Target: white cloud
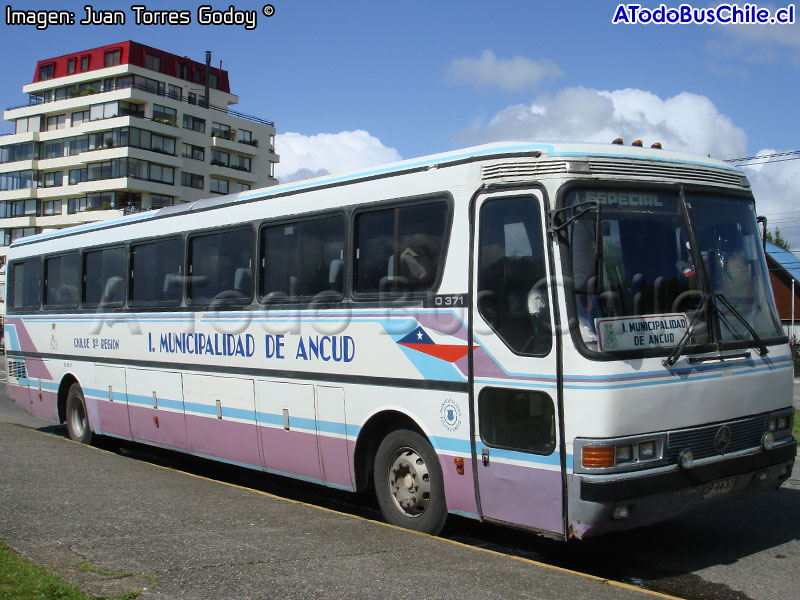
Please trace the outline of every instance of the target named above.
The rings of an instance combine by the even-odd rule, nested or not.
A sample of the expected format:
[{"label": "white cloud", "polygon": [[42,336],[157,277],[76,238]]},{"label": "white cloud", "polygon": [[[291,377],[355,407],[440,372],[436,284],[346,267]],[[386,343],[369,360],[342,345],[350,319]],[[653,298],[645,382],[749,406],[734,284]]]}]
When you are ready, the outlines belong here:
[{"label": "white cloud", "polygon": [[308,136],[293,132],[276,135],[276,150],[280,156],[280,161],[276,167],[276,177],[283,183],[300,180],[327,174],[353,170],[379,164],[401,160],[401,156],[395,148],[384,146],[379,139],[362,130],[323,133]]},{"label": "white cloud", "polygon": [[479,58],[466,57],[454,59],[446,69],[446,78],[449,82],[470,84],[479,87],[487,87],[496,86],[509,91],[517,91],[536,87],[545,77],[556,78],[561,77],[563,73],[559,66],[550,60],[535,61],[521,56],[516,56],[510,59],[504,58],[498,59],[491,50],[485,50]]},{"label": "white cloud", "polygon": [[[720,40],[709,42],[708,47],[712,51],[729,58],[750,63],[774,62],[784,57],[788,58],[794,65],[800,67],[800,20],[792,24],[732,24],[716,25],[717,30],[722,32],[723,36]],[[758,4],[759,8],[769,8],[773,15],[778,7],[774,4]]]},{"label": "white cloud", "polygon": [[[751,183],[756,200],[758,214],[767,216],[769,230],[773,232],[776,226],[780,229],[782,236],[790,242],[791,248],[800,248],[800,188],[796,185],[800,178],[800,160],[787,160],[779,162],[768,162],[743,168]],[[781,151],[773,149],[761,149],[756,156],[769,156]]]},{"label": "white cloud", "polygon": [[555,95],[541,96],[529,105],[516,105],[505,108],[488,121],[459,134],[471,143],[514,139],[539,140],[582,141],[608,143],[620,136],[628,143],[639,138],[648,145],[658,140],[667,149],[716,156],[742,156],[746,151],[746,133],[721,113],[707,97],[686,92],[664,99],[650,92],[636,89],[607,91],[578,87],[560,89]]}]

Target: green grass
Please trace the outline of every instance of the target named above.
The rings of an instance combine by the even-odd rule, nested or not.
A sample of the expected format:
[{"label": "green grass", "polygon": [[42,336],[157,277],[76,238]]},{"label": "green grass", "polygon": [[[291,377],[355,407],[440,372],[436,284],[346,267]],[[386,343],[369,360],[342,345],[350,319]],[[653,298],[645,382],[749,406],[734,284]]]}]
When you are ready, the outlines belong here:
[{"label": "green grass", "polygon": [[60,578],[49,574],[43,569],[33,565],[28,561],[11,551],[4,543],[0,540],[0,600],[88,600],[88,597],[77,588],[66,583]]},{"label": "green grass", "polygon": [[793,424],[793,435],[796,440],[800,441],[800,410],[795,410],[795,414]]}]

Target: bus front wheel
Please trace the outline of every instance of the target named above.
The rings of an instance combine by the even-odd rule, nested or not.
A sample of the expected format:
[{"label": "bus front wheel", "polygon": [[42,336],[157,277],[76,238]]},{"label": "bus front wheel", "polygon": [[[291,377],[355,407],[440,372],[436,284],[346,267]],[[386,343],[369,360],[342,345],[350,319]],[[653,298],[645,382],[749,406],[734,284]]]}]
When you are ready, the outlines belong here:
[{"label": "bus front wheel", "polygon": [[375,490],[380,508],[387,522],[397,526],[434,535],[438,534],[444,525],[447,515],[442,472],[438,457],[429,442],[417,432],[408,430],[397,430],[388,434],[381,443],[376,453],[374,467]]},{"label": "bus front wheel", "polygon": [[93,436],[89,423],[84,396],[81,388],[79,384],[75,383],[69,388],[66,404],[66,421],[69,437],[74,441],[85,444],[90,444]]}]

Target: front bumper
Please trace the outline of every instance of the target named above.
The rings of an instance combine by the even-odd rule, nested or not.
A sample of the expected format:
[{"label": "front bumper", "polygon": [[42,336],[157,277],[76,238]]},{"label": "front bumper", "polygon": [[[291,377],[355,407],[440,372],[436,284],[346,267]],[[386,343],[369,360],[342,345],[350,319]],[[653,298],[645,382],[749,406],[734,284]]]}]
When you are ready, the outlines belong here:
[{"label": "front bumper", "polygon": [[[767,451],[763,450],[705,464],[686,470],[675,469],[655,474],[638,473],[634,476],[623,477],[574,474],[571,478],[569,492],[569,509],[570,537],[582,538],[608,532],[628,529],[664,520],[683,512],[704,506],[717,499],[741,496],[758,491],[777,488],[790,476],[797,452],[797,442],[793,441]],[[703,493],[706,484],[731,479],[732,483],[724,495],[704,498]],[[627,507],[628,517],[614,519],[614,511],[620,507]]]}]

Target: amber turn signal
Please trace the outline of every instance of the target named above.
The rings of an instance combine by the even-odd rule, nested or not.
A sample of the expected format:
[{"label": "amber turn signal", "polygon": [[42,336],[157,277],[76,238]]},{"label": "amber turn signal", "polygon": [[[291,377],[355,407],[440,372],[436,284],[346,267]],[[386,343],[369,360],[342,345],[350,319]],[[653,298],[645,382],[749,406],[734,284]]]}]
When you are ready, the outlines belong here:
[{"label": "amber turn signal", "polygon": [[590,446],[584,446],[582,449],[582,466],[585,468],[600,468],[613,467],[615,463],[615,446],[596,447]]}]

